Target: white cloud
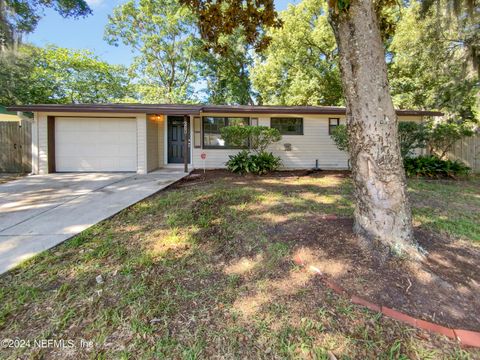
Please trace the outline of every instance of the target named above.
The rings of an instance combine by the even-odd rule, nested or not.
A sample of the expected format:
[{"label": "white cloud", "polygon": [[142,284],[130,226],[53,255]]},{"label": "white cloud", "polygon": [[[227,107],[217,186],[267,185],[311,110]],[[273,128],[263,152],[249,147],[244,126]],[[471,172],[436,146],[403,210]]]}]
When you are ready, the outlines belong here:
[{"label": "white cloud", "polygon": [[104,0],[86,0],[87,4],[92,8],[94,8],[98,7],[103,4]]}]

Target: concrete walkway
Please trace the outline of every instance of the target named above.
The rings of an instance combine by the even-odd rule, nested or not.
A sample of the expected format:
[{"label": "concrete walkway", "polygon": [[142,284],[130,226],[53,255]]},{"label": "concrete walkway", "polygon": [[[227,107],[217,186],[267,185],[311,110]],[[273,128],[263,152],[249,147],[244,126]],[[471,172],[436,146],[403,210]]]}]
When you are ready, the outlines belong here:
[{"label": "concrete walkway", "polygon": [[0,274],[29,258],[68,239],[95,224],[109,217],[168,186],[186,175],[181,169],[162,169],[145,175],[140,175],[129,173],[72,173],[32,176],[0,185]]}]

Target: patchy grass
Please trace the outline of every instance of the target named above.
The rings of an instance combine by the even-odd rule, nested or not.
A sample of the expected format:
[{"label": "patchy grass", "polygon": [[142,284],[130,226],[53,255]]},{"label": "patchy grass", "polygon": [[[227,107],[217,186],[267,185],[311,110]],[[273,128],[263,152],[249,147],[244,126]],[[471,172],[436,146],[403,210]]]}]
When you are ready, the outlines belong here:
[{"label": "patchy grass", "polygon": [[414,219],[417,224],[435,231],[446,234],[455,238],[459,238],[476,242],[480,242],[480,176],[471,176],[468,180],[457,181],[451,180],[409,180],[409,193],[412,200]]},{"label": "patchy grass", "polygon": [[[323,176],[289,177],[226,177],[193,183],[186,182],[146,200],[91,228],[59,246],[43,253],[0,278],[0,338],[75,340],[76,348],[43,349],[36,347],[2,349],[2,358],[30,357],[35,358],[126,358],[142,359],[159,358],[292,358],[339,359],[466,359],[478,357],[480,353],[460,349],[454,342],[413,329],[356,306],[327,290],[307,272],[291,263],[293,242],[272,241],[279,223],[295,220],[301,233],[302,219],[311,214],[336,214],[350,217],[353,207],[349,179],[337,173]],[[443,214],[435,212],[438,206],[445,212],[455,197],[455,218],[475,220],[474,214],[460,215],[461,197],[478,210],[478,185],[475,193],[475,183],[456,186],[449,182],[432,184],[414,180],[410,185],[416,209],[416,220],[426,226],[476,241],[478,233],[458,225],[443,230],[435,220]],[[93,341],[94,347],[80,348],[80,339]],[[423,218],[419,210],[430,207],[433,214]],[[456,192],[456,196],[435,196],[435,192],[448,193],[449,189]],[[103,283],[96,283],[97,275],[102,275]]]}]

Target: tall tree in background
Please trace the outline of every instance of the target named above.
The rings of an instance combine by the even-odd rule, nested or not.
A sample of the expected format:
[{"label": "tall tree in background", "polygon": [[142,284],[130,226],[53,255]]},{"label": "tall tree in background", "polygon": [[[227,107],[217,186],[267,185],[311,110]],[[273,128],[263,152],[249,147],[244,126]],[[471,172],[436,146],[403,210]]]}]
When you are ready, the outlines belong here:
[{"label": "tall tree in background", "polygon": [[[354,214],[355,222],[354,229],[364,244],[382,257],[394,253],[417,259],[421,256],[413,234],[411,211],[406,192],[406,183],[398,138],[398,121],[390,93],[385,56],[385,50],[380,28],[383,23],[379,22],[379,13],[392,6],[392,2],[367,0],[329,0],[329,21],[334,33],[338,48],[343,91],[345,97],[352,171],[356,202]],[[259,30],[262,25],[271,26],[276,23],[277,17],[272,0],[226,0],[222,1],[210,0],[182,0],[199,14],[201,35],[215,45],[220,34],[231,34],[234,29],[239,26],[245,31],[247,40],[261,44],[269,41]]]},{"label": "tall tree in background", "polygon": [[280,28],[275,28],[268,31],[271,40],[267,48],[258,56],[252,71],[252,80],[255,88],[259,93],[260,101],[265,104],[288,105],[343,105],[343,99],[335,38],[328,22],[328,15],[326,5],[323,1],[315,0],[305,0],[296,5],[289,5],[288,9],[279,14],[284,25]]},{"label": "tall tree in background", "polygon": [[134,62],[130,70],[132,75],[137,77],[137,89],[145,102],[165,102],[169,103],[189,101],[192,90],[192,86],[197,78],[198,59],[201,46],[201,41],[196,38],[197,30],[195,22],[195,18],[188,8],[181,5],[175,0],[131,0],[116,8],[110,17],[105,32],[105,38],[111,45],[116,45],[120,42],[131,47],[135,55]]},{"label": "tall tree in background", "polygon": [[252,52],[249,45],[245,41],[244,37],[240,34],[234,34],[224,38],[223,41],[228,44],[227,49],[220,54],[204,47],[200,55],[201,69],[199,73],[199,77],[206,82],[206,99],[208,103],[219,104],[228,104],[249,105],[254,103],[252,91],[252,87],[250,69],[253,63]]},{"label": "tall tree in background", "polygon": [[9,105],[31,103],[94,103],[117,102],[131,95],[127,73],[124,67],[116,65],[111,65],[99,59],[89,51],[75,50],[55,47],[39,48],[23,45],[17,53],[10,51],[0,54],[0,104]]},{"label": "tall tree in background", "polygon": [[36,27],[42,16],[42,11],[46,8],[51,8],[58,12],[62,17],[72,17],[76,18],[86,16],[91,14],[91,10],[85,0],[0,0],[0,51],[5,51],[9,48],[16,47],[20,41],[22,34],[31,33]]},{"label": "tall tree in background", "polygon": [[439,109],[445,112],[449,120],[457,121],[474,120],[480,116],[480,86],[478,72],[472,67],[473,63],[468,61],[471,58],[469,40],[472,36],[471,29],[474,22],[480,28],[480,18],[468,17],[459,21],[452,19],[446,10],[446,6],[422,11],[421,4],[417,2],[413,2],[410,7],[405,10],[389,48],[392,58],[390,65],[390,76],[394,103],[398,106],[404,108]]}]

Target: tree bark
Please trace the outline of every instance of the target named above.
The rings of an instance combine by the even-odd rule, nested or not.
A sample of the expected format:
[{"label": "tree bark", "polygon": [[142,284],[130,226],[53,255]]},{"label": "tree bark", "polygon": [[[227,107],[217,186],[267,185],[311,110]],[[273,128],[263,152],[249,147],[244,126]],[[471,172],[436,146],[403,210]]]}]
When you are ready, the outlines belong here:
[{"label": "tree bark", "polygon": [[399,254],[418,259],[420,255],[413,234],[411,211],[406,192],[406,182],[398,137],[398,122],[389,90],[384,48],[372,0],[350,0],[349,9],[337,12],[331,8],[329,19],[335,35],[339,51],[340,67],[344,93],[346,100],[346,113],[352,174],[356,203],[354,214],[355,221],[354,230],[359,236],[361,243],[385,258],[392,254]]}]

